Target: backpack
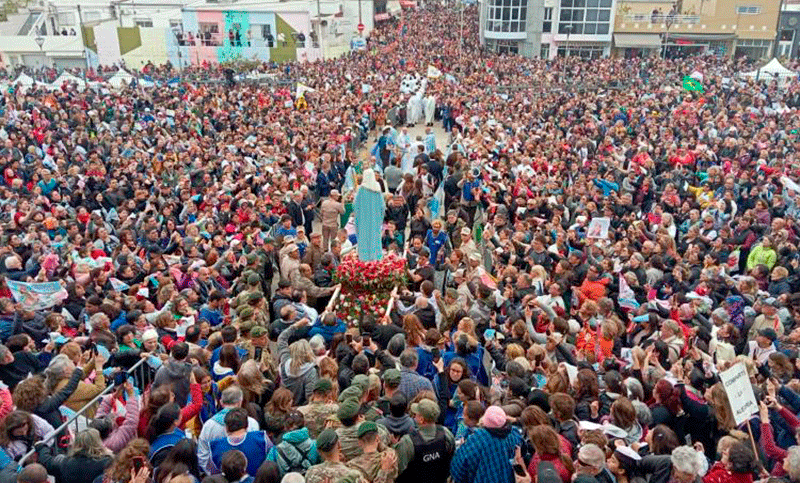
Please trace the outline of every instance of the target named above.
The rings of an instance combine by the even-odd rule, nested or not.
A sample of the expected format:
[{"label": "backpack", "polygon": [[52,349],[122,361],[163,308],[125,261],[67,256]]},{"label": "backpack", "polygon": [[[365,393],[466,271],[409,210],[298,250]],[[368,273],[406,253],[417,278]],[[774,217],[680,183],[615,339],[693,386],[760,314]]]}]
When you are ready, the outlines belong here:
[{"label": "backpack", "polygon": [[[308,458],[308,452],[298,447],[284,442],[282,442],[274,447],[278,455],[276,459],[281,477],[288,473],[295,472],[304,475],[309,467],[313,465]],[[294,458],[290,458],[287,452],[294,453]],[[287,451],[286,447],[290,448]]]}]

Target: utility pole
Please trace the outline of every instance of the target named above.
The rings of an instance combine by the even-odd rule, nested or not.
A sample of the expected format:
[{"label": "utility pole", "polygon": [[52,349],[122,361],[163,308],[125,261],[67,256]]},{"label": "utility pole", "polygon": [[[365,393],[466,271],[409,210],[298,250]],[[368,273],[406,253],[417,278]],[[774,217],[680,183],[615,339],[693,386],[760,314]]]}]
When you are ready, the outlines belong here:
[{"label": "utility pole", "polygon": [[669,39],[669,31],[674,19],[672,20],[668,17],[666,21],[666,30],[664,35],[663,50],[663,58],[666,59],[667,55],[667,47]]},{"label": "utility pole", "polygon": [[322,34],[321,15],[321,7],[320,0],[317,0],[318,18],[318,24],[317,22],[318,30],[318,39],[321,59],[324,60],[324,47]]},{"label": "utility pole", "polygon": [[772,57],[777,58],[778,56],[778,49],[781,33],[781,18],[783,7],[784,1],[780,0],[779,5],[778,14],[776,22],[776,34],[772,51]]},{"label": "utility pole", "polygon": [[464,0],[459,0],[460,4],[460,18],[459,41],[459,55],[460,57],[463,50],[463,34],[464,12]]}]

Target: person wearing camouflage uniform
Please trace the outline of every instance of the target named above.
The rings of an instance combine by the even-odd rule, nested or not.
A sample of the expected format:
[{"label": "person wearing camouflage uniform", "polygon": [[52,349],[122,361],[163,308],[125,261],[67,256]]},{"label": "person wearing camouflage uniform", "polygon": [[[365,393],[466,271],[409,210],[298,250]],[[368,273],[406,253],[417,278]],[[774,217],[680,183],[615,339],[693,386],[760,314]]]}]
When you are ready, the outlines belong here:
[{"label": "person wearing camouflage uniform", "polygon": [[236,317],[233,321],[232,325],[238,328],[244,325],[249,324],[253,324],[253,318],[254,312],[252,308],[248,305],[241,305],[236,311]]},{"label": "person wearing camouflage uniform", "polygon": [[[335,429],[339,438],[343,460],[347,462],[364,453],[358,441],[358,428],[365,420],[364,416],[360,413],[361,405],[358,399],[352,398],[346,398],[339,406],[337,413],[337,417],[342,424],[342,427]],[[391,441],[388,430],[384,426],[376,424],[380,440],[384,446],[389,446]]]},{"label": "person wearing camouflage uniform", "polygon": [[237,288],[241,288],[241,291],[229,304],[232,309],[237,309],[237,313],[240,307],[247,305],[250,294],[257,292],[261,282],[261,278],[257,273],[251,272],[247,277],[247,285],[244,287],[235,287]]},{"label": "person wearing camouflage uniform", "polygon": [[449,236],[449,239],[452,240],[452,249],[456,249],[460,247],[461,240],[459,235],[463,227],[467,226],[465,221],[458,216],[458,210],[450,210],[447,215],[445,226],[445,230]]},{"label": "person wearing camouflage uniform", "polygon": [[370,397],[374,394],[371,390],[377,384],[379,392],[380,386],[380,380],[376,375],[369,376],[362,374],[355,375],[351,382],[351,386],[344,390],[339,397],[339,403],[345,399],[351,397],[358,399],[360,404],[359,413],[364,416],[364,419],[368,421],[377,421],[382,415],[380,411],[376,406],[377,397],[372,398],[375,400],[370,401]]},{"label": "person wearing camouflage uniform", "polygon": [[362,448],[363,454],[354,458],[347,463],[349,467],[358,469],[363,475],[369,483],[393,483],[397,477],[398,473],[398,459],[395,450],[391,448],[387,448],[382,451],[378,451],[381,444],[378,432],[378,425],[371,421],[365,421],[359,427],[357,432],[359,444]]},{"label": "person wearing camouflage uniform", "polygon": [[246,358],[251,359],[258,363],[260,367],[266,367],[265,376],[272,381],[276,381],[278,376],[273,357],[267,346],[267,329],[261,326],[253,324],[253,321],[247,321],[239,326],[240,338],[235,344],[241,349],[247,352]]},{"label": "person wearing camouflage uniform", "polygon": [[257,291],[250,294],[248,301],[249,306],[252,307],[254,312],[253,319],[257,326],[267,327],[269,324],[268,306],[262,292]]},{"label": "person wearing camouflage uniform", "polygon": [[322,378],[317,381],[313,390],[311,401],[309,404],[297,408],[305,417],[305,424],[312,438],[316,438],[324,429],[328,420],[336,415],[339,407],[337,403],[331,402],[333,385],[330,379]]},{"label": "person wearing camouflage uniform", "polygon": [[359,471],[349,467],[341,462],[341,446],[336,431],[330,429],[326,429],[320,433],[316,440],[317,450],[323,462],[317,465],[310,466],[306,474],[306,483],[336,483],[346,478],[355,483],[367,483]]}]

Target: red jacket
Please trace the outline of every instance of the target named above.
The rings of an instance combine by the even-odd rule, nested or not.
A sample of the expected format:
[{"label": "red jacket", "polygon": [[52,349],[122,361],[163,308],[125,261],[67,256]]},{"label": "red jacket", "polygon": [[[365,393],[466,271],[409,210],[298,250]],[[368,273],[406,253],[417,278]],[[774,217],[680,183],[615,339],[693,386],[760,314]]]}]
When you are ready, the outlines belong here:
[{"label": "red jacket", "polygon": [[[563,483],[570,483],[572,479],[572,473],[564,464],[559,455],[544,454],[540,455],[535,453],[528,466],[528,473],[531,475],[536,475],[538,466],[540,461],[547,461],[551,462],[561,478]],[[562,453],[569,458],[570,452],[565,450],[562,445]]]},{"label": "red jacket", "polygon": [[728,470],[725,465],[720,462],[716,462],[707,473],[703,479],[703,483],[753,483],[753,477],[751,473],[733,473]]},{"label": "red jacket", "polygon": [[591,282],[587,277],[583,282],[579,288],[578,296],[581,303],[587,299],[591,300],[595,302],[602,298],[606,295],[606,286],[610,280],[606,279],[599,279]]}]

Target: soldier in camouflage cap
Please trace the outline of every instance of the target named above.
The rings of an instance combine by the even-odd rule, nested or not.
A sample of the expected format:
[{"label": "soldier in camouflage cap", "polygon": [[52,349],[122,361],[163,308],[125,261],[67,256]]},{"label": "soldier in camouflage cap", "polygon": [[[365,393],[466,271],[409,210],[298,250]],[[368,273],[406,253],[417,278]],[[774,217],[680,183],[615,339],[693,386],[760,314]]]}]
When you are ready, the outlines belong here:
[{"label": "soldier in camouflage cap", "polygon": [[339,400],[340,403],[349,398],[358,399],[360,406],[360,414],[364,415],[365,420],[376,421],[381,415],[379,411],[375,409],[373,404],[367,402],[369,398],[370,380],[368,376],[360,374],[353,378],[351,386],[340,393]]},{"label": "soldier in camouflage cap", "polygon": [[[340,440],[343,461],[348,461],[362,454],[363,452],[358,442],[358,427],[366,420],[361,412],[361,404],[360,400],[349,398],[340,403],[337,413],[337,417],[343,426],[336,430]],[[388,431],[383,425],[376,424],[380,439],[385,446],[390,445],[390,439]]]},{"label": "soldier in camouflage cap", "polygon": [[254,291],[248,297],[248,304],[254,311],[253,319],[257,325],[264,327],[269,326],[268,307],[262,291]]},{"label": "soldier in camouflage cap", "polygon": [[307,405],[297,408],[305,417],[305,423],[312,438],[316,438],[322,431],[329,419],[335,416],[339,408],[338,404],[332,401],[333,388],[333,384],[329,378],[322,378],[317,380],[312,392],[311,402]]},{"label": "soldier in camouflage cap", "polygon": [[254,317],[254,312],[253,308],[247,305],[243,305],[245,306],[240,306],[237,310],[237,315],[236,324],[240,326],[243,322],[252,321],[253,315]]},{"label": "soldier in camouflage cap", "polygon": [[401,379],[401,374],[399,370],[393,368],[389,368],[382,374],[384,390],[384,395],[378,399],[375,405],[378,410],[385,416],[390,415],[390,402],[393,395],[398,390]]},{"label": "soldier in camouflage cap", "polygon": [[347,388],[339,394],[338,400],[340,404],[341,403],[348,399],[355,399],[360,401],[365,391],[357,384],[353,384]]},{"label": "soldier in camouflage cap", "polygon": [[317,450],[323,462],[317,465],[311,466],[306,473],[306,483],[337,483],[345,478],[352,479],[357,483],[366,483],[358,470],[350,468],[341,462],[341,453],[337,433],[331,429],[326,429],[319,434],[316,441]]},{"label": "soldier in camouflage cap", "polygon": [[242,291],[230,302],[230,306],[234,309],[247,304],[250,294],[260,290],[261,280],[260,276],[257,273],[250,271],[248,275],[243,274],[247,283],[246,287],[243,287]]},{"label": "soldier in camouflage cap", "polygon": [[387,448],[382,451],[379,450],[381,445],[378,430],[378,425],[370,421],[364,421],[359,427],[357,432],[359,445],[364,453],[347,463],[352,468],[358,469],[369,483],[390,483],[394,482],[398,474],[398,461],[396,452],[391,448]]},{"label": "soldier in camouflage cap", "polygon": [[353,377],[351,382],[351,386],[354,385],[360,388],[362,392],[367,392],[369,388],[369,377],[364,374],[358,374]]},{"label": "soldier in camouflage cap", "polygon": [[235,343],[237,347],[243,350],[248,352],[248,356],[252,357],[253,348],[251,340],[251,332],[255,325],[252,320],[249,320],[238,323],[239,337]]}]

